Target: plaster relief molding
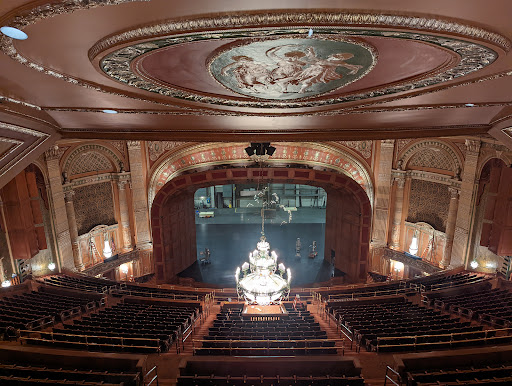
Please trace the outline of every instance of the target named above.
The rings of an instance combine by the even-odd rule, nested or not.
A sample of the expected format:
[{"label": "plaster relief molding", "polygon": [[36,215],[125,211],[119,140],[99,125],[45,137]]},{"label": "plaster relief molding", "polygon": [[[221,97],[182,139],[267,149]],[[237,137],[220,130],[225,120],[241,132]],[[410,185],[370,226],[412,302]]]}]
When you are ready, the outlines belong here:
[{"label": "plaster relief molding", "polygon": [[468,154],[469,152],[474,153],[479,153],[479,152],[481,145],[481,141],[477,140],[474,140],[466,139],[465,143]]},{"label": "plaster relief molding", "polygon": [[141,149],[141,141],[137,140],[129,140],[125,142],[127,143],[128,150],[132,150]]},{"label": "plaster relief molding", "polygon": [[23,101],[9,97],[1,95],[0,96],[0,104],[2,101],[11,102],[9,103],[19,104],[19,105],[34,109],[39,111],[43,109],[39,106]]},{"label": "plaster relief molding", "polygon": [[412,159],[415,154],[420,152],[426,149],[438,149],[445,152],[450,158],[453,162],[454,169],[450,171],[456,172],[461,169],[462,161],[457,153],[452,146],[445,142],[440,140],[422,140],[415,143],[406,150],[402,154],[399,158],[402,160],[404,165],[408,165],[409,161]]},{"label": "plaster relief molding", "polygon": [[65,192],[71,191],[77,187],[79,187],[101,183],[109,181],[129,183],[131,179],[130,172],[126,172],[122,173],[106,173],[83,177],[74,179],[62,186]]},{"label": "plaster relief molding", "polygon": [[71,203],[73,202],[73,198],[75,194],[75,191],[70,189],[65,189],[64,192],[64,199],[66,203]]},{"label": "plaster relief molding", "polygon": [[119,225],[117,224],[106,226],[108,225],[99,225],[94,227],[88,231],[88,232],[78,236],[77,240],[81,241],[82,240],[88,240],[95,237],[100,235],[104,235],[108,233],[112,233],[118,229]]},{"label": "plaster relief molding", "polygon": [[371,157],[372,151],[373,141],[371,140],[365,140],[361,141],[342,141],[334,142],[353,149],[360,153],[365,159],[369,159]]},{"label": "plaster relief molding", "polygon": [[151,161],[156,161],[163,153],[181,146],[181,145],[188,144],[188,142],[172,141],[148,141],[148,150]]},{"label": "plaster relief molding", "polygon": [[[168,21],[160,25],[142,27],[106,38],[95,44],[89,52],[90,59],[111,45],[120,44],[126,40],[145,39],[150,36],[182,33],[193,30],[215,29],[216,33],[202,32],[207,37],[218,38],[219,28],[240,28],[245,26],[276,25],[300,25],[299,29],[301,33],[307,32],[310,24],[316,29],[326,29],[326,25],[363,27],[367,30],[367,26],[398,29],[403,31],[390,32],[386,31],[387,36],[402,37],[405,33],[414,37],[423,34],[411,34],[402,30],[412,29],[457,35],[459,39],[451,39],[456,45],[461,43],[460,36],[481,41],[498,46],[507,52],[512,44],[509,39],[493,31],[486,30],[479,27],[460,23],[454,20],[445,20],[423,16],[387,15],[356,13],[342,13],[338,12],[294,12],[251,14],[225,14],[221,16],[205,17],[186,21],[182,20]],[[87,9],[105,5],[112,5],[144,0],[90,0],[81,2],[69,0],[59,3],[38,5],[31,7],[21,7],[12,12],[12,18],[4,20],[5,24],[22,28],[41,20],[82,9]],[[29,67],[73,84],[103,92],[145,101],[144,98],[130,96],[120,91],[106,90],[99,84],[83,80],[40,65],[19,54],[11,39],[1,36],[0,48],[13,59]],[[462,74],[441,73],[439,81],[450,80]],[[433,78],[422,81],[422,87],[430,85]],[[467,63],[478,62],[480,67],[485,61],[471,61]],[[261,35],[261,31],[254,31],[253,34]],[[165,105],[171,104],[154,101],[153,102]],[[437,35],[429,35],[435,39]],[[303,26],[306,21],[307,27]],[[474,46],[479,46],[470,42]]]},{"label": "plaster relief molding", "polygon": [[415,170],[407,170],[406,173],[408,177],[415,179],[434,182],[443,184],[455,187],[455,188],[460,189],[461,183],[458,179],[445,175],[431,172]]},{"label": "plaster relief molding", "polygon": [[453,80],[479,70],[495,61],[498,54],[487,47],[466,41],[433,35],[400,31],[383,31],[363,29],[351,29],[344,26],[323,26],[313,27],[318,31],[318,35],[325,39],[331,37],[341,39],[345,36],[355,37],[380,36],[388,38],[416,40],[435,45],[451,51],[461,59],[420,77],[402,82],[382,85],[379,89],[362,91],[344,95],[319,99],[304,98],[291,100],[271,101],[257,98],[247,99],[221,97],[216,95],[206,95],[190,90],[177,89],[170,85],[155,81],[135,72],[134,62],[144,55],[152,51],[174,45],[206,40],[210,39],[259,38],[264,34],[266,39],[273,39],[277,37],[285,37],[304,36],[304,27],[288,27],[260,28],[218,31],[214,34],[206,32],[192,32],[183,37],[179,35],[141,43],[119,49],[102,58],[99,65],[105,74],[119,82],[139,89],[174,98],[214,105],[260,108],[282,108],[315,107],[362,100],[370,98],[414,90]]},{"label": "plaster relief molding", "polygon": [[[346,175],[362,186],[369,198],[371,205],[373,205],[374,184],[370,173],[371,169],[364,159],[353,151],[324,143],[307,143],[281,142],[276,144],[276,151],[271,159],[266,162],[270,165],[280,166],[290,163],[304,164],[314,167],[327,168]],[[210,168],[220,165],[254,165],[253,161],[249,159],[244,150],[248,143],[218,143],[196,144],[192,146],[183,148],[171,154],[165,159],[152,167],[148,193],[148,203],[150,208],[157,191],[168,182],[183,172],[200,168]]]},{"label": "plaster relief molding", "polygon": [[425,222],[420,222],[412,223],[414,222],[405,221],[404,223],[406,227],[412,228],[412,229],[420,231],[424,233],[427,233],[434,236],[435,239],[446,239],[446,233],[435,229],[433,226]]},{"label": "plaster relief molding", "polygon": [[62,161],[63,166],[61,170],[69,175],[70,173],[70,169],[73,164],[75,159],[85,153],[90,152],[97,152],[107,157],[113,165],[114,170],[119,171],[120,165],[122,161],[116,153],[112,150],[106,146],[100,144],[94,143],[88,143],[90,144],[80,145],[70,152],[72,153],[66,155]]},{"label": "plaster relief molding", "polygon": [[[0,129],[2,133],[2,137],[0,137],[0,141],[3,141],[12,144],[11,148],[1,155],[0,161],[9,160],[0,167],[0,177],[6,173],[21,160],[26,157],[50,138],[49,134],[20,126],[3,122],[0,122]],[[21,138],[25,136],[31,136],[32,142],[27,138]],[[24,150],[23,147],[26,143],[30,143]]]}]

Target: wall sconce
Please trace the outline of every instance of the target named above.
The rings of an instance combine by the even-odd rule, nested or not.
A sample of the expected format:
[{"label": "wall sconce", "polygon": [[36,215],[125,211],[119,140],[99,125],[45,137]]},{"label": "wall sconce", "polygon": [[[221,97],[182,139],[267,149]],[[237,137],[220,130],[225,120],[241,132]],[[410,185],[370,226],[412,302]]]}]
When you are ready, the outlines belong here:
[{"label": "wall sconce", "polygon": [[48,264],[48,268],[49,270],[54,271],[56,267],[55,263],[52,262]]},{"label": "wall sconce", "polygon": [[473,269],[477,269],[479,265],[477,261],[475,260],[473,260],[470,264],[471,268]]}]

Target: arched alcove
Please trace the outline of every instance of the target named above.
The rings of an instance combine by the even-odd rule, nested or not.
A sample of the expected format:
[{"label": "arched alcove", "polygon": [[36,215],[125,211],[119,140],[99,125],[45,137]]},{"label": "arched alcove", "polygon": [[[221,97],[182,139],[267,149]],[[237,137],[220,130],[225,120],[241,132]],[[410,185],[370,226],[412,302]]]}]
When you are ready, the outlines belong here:
[{"label": "arched alcove", "polygon": [[151,214],[154,259],[156,276],[159,283],[172,282],[177,274],[195,262],[197,257],[195,237],[195,215],[193,209],[193,194],[196,189],[207,186],[241,182],[265,182],[306,184],[321,187],[326,190],[328,197],[327,201],[325,243],[325,258],[330,259],[332,253],[336,256],[335,267],[346,273],[347,282],[356,282],[365,278],[368,265],[368,256],[371,221],[371,205],[367,194],[360,185],[346,175],[329,171],[322,171],[300,168],[226,168],[226,169],[202,171],[180,176],[169,181],[159,190],[154,199]]}]

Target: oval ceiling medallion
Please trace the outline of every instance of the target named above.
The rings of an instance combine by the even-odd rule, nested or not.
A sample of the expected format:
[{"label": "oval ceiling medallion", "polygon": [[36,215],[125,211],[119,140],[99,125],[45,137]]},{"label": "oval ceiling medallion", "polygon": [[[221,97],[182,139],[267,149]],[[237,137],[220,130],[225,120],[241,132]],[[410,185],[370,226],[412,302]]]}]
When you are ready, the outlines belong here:
[{"label": "oval ceiling medallion", "polygon": [[[329,27],[316,27],[312,38],[307,38],[307,28],[260,29],[221,31],[213,33],[197,32],[137,43],[114,50],[99,60],[99,68],[108,76],[120,82],[136,88],[174,98],[207,104],[257,108],[297,108],[326,106],[355,101],[409,91],[453,80],[479,70],[494,62],[498,55],[490,48],[468,41],[422,33]],[[362,83],[381,67],[401,65],[394,60],[376,64],[377,50],[365,41],[377,39],[400,42],[399,48],[414,41],[450,53],[458,59],[427,72],[407,77],[401,81],[389,83],[385,79],[370,88],[346,87],[360,78]],[[223,89],[235,94],[231,96],[212,93],[197,87],[180,87],[174,84],[181,81],[172,77],[175,69],[161,67],[168,61],[188,61],[186,66],[197,66],[189,60],[198,56],[192,45],[208,42],[217,44],[201,65],[213,83],[222,85]],[[191,51],[185,56],[165,57],[165,53],[172,48],[191,46]],[[162,54],[157,70],[145,64],[145,60],[153,56]],[[189,85],[197,84],[197,79],[189,78]],[[344,93],[345,88],[354,88]],[[379,52],[379,58],[385,54]]]},{"label": "oval ceiling medallion", "polygon": [[239,94],[255,98],[278,100],[287,100],[312,97],[330,92],[343,87],[361,78],[369,72],[375,65],[375,56],[372,49],[367,45],[355,44],[351,42],[322,39],[282,39],[253,41],[248,43],[244,41],[222,47],[209,59],[209,72],[223,86]]}]

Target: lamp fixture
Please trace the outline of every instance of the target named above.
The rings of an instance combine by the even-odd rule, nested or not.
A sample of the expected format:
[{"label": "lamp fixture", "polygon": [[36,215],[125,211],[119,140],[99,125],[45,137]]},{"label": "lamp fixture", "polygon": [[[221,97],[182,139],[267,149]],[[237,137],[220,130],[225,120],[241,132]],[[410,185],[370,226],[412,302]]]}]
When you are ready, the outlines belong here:
[{"label": "lamp fixture", "polygon": [[6,36],[7,36],[13,39],[20,40],[26,40],[29,36],[24,32],[16,28],[7,26],[4,26],[0,28],[0,32]]},{"label": "lamp fixture", "polygon": [[[242,266],[242,270],[238,267],[235,274],[238,294],[251,304],[268,305],[279,301],[283,298],[289,295],[290,288],[291,274],[289,269],[285,270],[285,266],[281,263],[279,266],[279,273],[276,273],[277,265],[277,255],[273,250],[270,254],[270,245],[266,240],[265,236],[261,236],[260,240],[257,244],[257,249],[249,254],[249,261],[250,273],[246,263]],[[284,277],[286,271],[286,278]]]},{"label": "lamp fixture", "polygon": [[101,110],[103,113],[110,114],[117,114],[118,112],[118,111],[110,109],[105,109]]},{"label": "lamp fixture", "polygon": [[55,263],[52,262],[48,264],[48,269],[52,271],[55,270],[56,266]]},{"label": "lamp fixture", "polygon": [[473,269],[477,269],[479,265],[477,261],[475,260],[473,260],[470,264],[471,268]]},{"label": "lamp fixture", "polygon": [[6,287],[10,287],[11,286],[11,282],[8,280],[4,280],[1,285],[1,287],[6,288]]}]

